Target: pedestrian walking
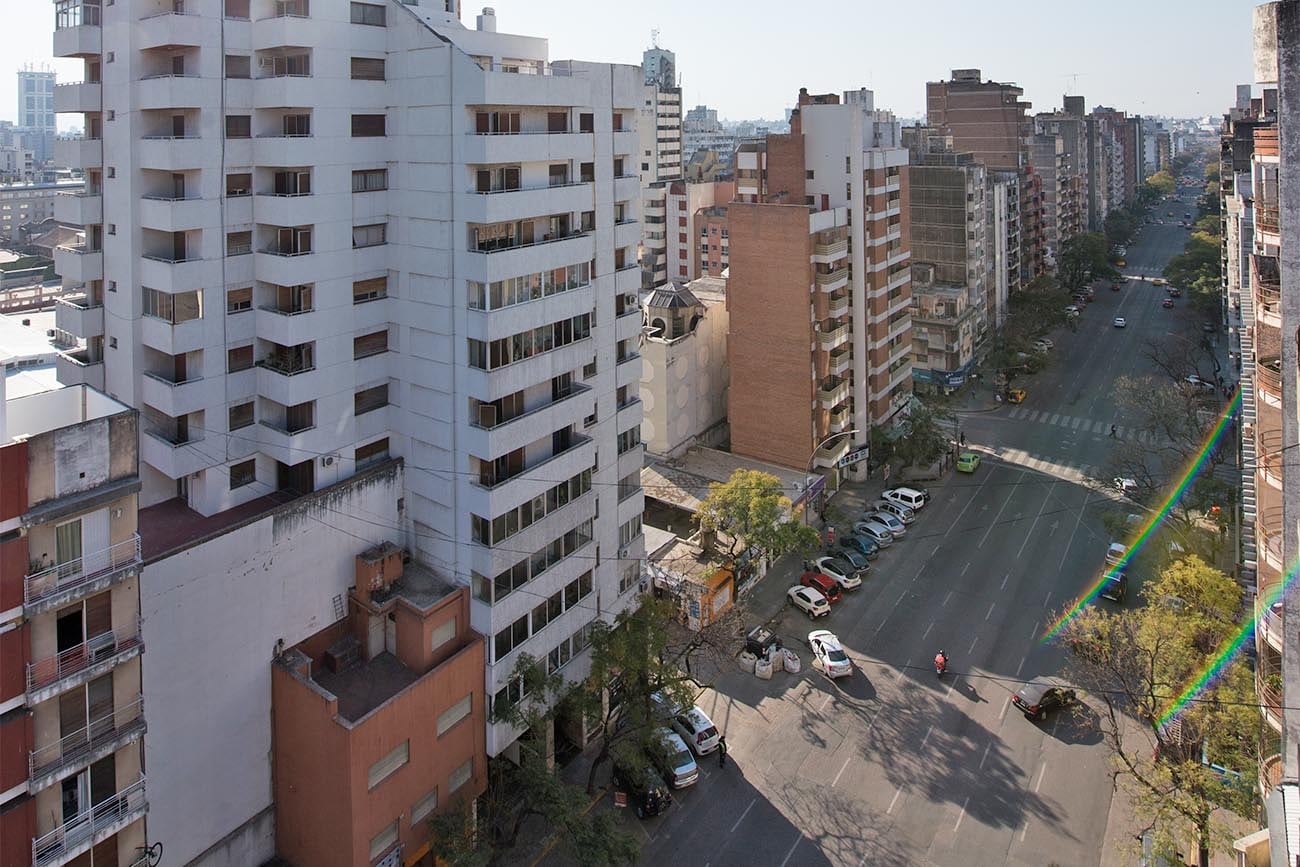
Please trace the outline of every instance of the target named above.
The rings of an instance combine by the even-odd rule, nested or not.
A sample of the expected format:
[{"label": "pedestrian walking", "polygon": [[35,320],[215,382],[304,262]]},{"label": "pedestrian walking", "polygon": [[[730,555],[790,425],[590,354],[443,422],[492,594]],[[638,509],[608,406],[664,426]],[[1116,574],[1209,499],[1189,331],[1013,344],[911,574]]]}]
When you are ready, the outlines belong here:
[{"label": "pedestrian walking", "polygon": [[724,767],[726,762],[727,748],[725,736],[720,736],[719,739],[718,751],[719,757],[719,768]]},{"label": "pedestrian walking", "polygon": [[964,432],[959,432],[959,442],[962,447],[964,447],[966,441],[965,437]]},{"label": "pedestrian walking", "polygon": [[1117,437],[1117,426],[1113,423],[1110,427],[1109,435],[1112,439]]}]

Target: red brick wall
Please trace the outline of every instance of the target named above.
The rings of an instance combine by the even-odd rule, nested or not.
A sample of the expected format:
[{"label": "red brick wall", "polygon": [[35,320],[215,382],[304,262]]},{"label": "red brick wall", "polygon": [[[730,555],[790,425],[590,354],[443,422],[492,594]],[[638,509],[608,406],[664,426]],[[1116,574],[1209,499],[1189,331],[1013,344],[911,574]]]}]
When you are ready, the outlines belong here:
[{"label": "red brick wall", "polygon": [[[25,692],[25,668],[29,658],[30,649],[29,638],[29,624],[25,621],[17,628],[0,634],[0,703],[21,695]],[[0,787],[0,791],[4,791],[6,787]]]},{"label": "red brick wall", "polygon": [[[767,198],[790,205],[804,205],[806,196],[806,175],[804,141],[803,135],[768,135],[767,140],[767,178],[765,190]],[[807,235],[807,216],[802,234]],[[783,194],[784,198],[776,199]]]},{"label": "red brick wall", "polygon": [[27,537],[16,534],[12,538],[0,542],[0,611],[11,609],[24,603],[24,581],[29,565]]},{"label": "red brick wall", "polygon": [[18,517],[27,510],[27,483],[28,457],[26,440],[0,447],[0,520],[6,520]]},{"label": "red brick wall", "polygon": [[[31,713],[21,710],[6,715],[0,723],[0,791],[6,791],[24,782],[28,776],[28,756],[34,745]],[[11,862],[0,858],[0,862],[7,866]],[[30,845],[30,835],[26,841]]]},{"label": "red brick wall", "polygon": [[[32,842],[35,832],[35,799],[29,796],[23,796],[0,808],[0,863],[7,867],[28,867],[31,863]],[[25,771],[26,756],[23,757],[23,766]]]},{"label": "red brick wall", "polygon": [[731,374],[728,415],[731,427],[731,446],[735,453],[794,467],[805,467],[813,449],[811,408],[813,399],[812,330],[809,288],[811,281],[811,238],[808,232],[808,208],[799,206],[734,203],[728,209],[731,256],[731,272],[726,301],[729,315],[728,352]]}]

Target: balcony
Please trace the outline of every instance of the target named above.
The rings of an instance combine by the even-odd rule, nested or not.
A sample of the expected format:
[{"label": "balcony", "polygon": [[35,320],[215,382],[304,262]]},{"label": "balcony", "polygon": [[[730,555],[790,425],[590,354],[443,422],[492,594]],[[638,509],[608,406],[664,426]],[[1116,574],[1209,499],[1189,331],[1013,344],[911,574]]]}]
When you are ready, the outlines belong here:
[{"label": "balcony", "polygon": [[1261,659],[1256,672],[1256,681],[1257,695],[1262,715],[1272,728],[1279,732],[1282,731],[1282,697],[1283,693],[1280,673],[1273,670],[1277,663],[1268,663]]},{"label": "balcony", "polygon": [[850,391],[849,380],[836,377],[832,377],[817,388],[817,399],[825,408],[831,409],[848,399]]},{"label": "balcony", "polygon": [[204,278],[205,263],[203,259],[196,257],[179,257],[162,254],[145,254],[139,272],[141,284],[165,293],[174,293],[202,288],[206,282]]},{"label": "balcony", "polygon": [[[546,106],[587,104],[590,84],[586,75],[573,75],[568,67],[548,65],[530,66],[492,64],[481,77],[482,87],[481,104],[491,105]],[[480,102],[477,93],[474,98],[471,102]]]},{"label": "balcony", "polygon": [[[567,394],[508,419],[498,420],[492,416],[471,419],[471,429],[463,447],[473,454],[503,454],[525,446],[534,440],[538,430],[558,430],[570,424],[579,424],[591,410],[591,388],[575,384]],[[586,395],[586,400],[573,400]]]},{"label": "balcony", "polygon": [[100,389],[104,388],[103,358],[96,358],[89,349],[79,349],[58,353],[55,360],[57,378],[59,383],[64,386],[85,384]]},{"label": "balcony", "polygon": [[95,250],[83,245],[62,246],[55,248],[55,272],[67,283],[83,283],[103,279],[103,250]]},{"label": "balcony", "polygon": [[54,202],[54,216],[60,222],[67,225],[83,226],[103,223],[103,199],[99,191],[83,193],[65,193],[56,196]]},{"label": "balcony", "polygon": [[850,347],[842,346],[830,353],[828,371],[831,375],[838,376],[842,376],[848,372],[852,366],[852,351]]},{"label": "balcony", "polygon": [[849,324],[844,324],[829,330],[821,332],[818,336],[818,342],[821,348],[828,352],[843,344],[849,339],[850,333]]},{"label": "balcony", "polygon": [[143,196],[140,203],[139,218],[141,227],[166,232],[178,232],[199,229],[206,225],[216,225],[219,221],[218,201],[214,200],[206,200],[196,197]]},{"label": "balcony", "polygon": [[1283,758],[1280,753],[1274,753],[1263,760],[1260,765],[1260,779],[1261,797],[1266,798],[1270,792],[1282,783],[1284,772]]},{"label": "balcony", "polygon": [[85,726],[29,754],[30,787],[34,790],[39,790],[68,776],[139,738],[145,730],[142,696],[136,696],[134,700],[91,721]]},{"label": "balcony", "polygon": [[829,443],[825,443],[814,451],[812,463],[815,468],[833,468],[839,460],[846,455],[850,448],[851,437],[844,436],[837,438]]},{"label": "balcony", "polygon": [[58,607],[81,597],[101,591],[138,572],[140,564],[140,537],[133,533],[130,538],[102,550],[85,554],[81,557],[47,567],[26,576],[24,580],[24,603],[28,616]]},{"label": "balcony", "polygon": [[207,87],[203,79],[195,75],[175,74],[163,74],[143,77],[135,83],[137,105],[140,110],[159,110],[189,108],[201,108],[205,103],[205,91]]},{"label": "balcony", "polygon": [[[297,0],[297,2],[284,2],[275,4],[272,16],[256,20],[252,26],[253,49],[260,50],[313,44],[305,40],[312,38],[316,32],[311,25],[306,23],[310,18],[310,8],[307,0]],[[375,29],[383,34],[383,28],[356,27],[351,29],[358,31]]]},{"label": "balcony", "polygon": [[319,212],[320,203],[312,193],[288,194],[257,193],[254,198],[254,212],[258,223],[279,226],[295,226],[312,224]]},{"label": "balcony", "polygon": [[833,319],[838,319],[849,313],[850,309],[849,295],[845,294],[838,297],[832,297],[829,302],[828,311],[828,316]]},{"label": "balcony", "polygon": [[318,398],[326,391],[329,384],[323,371],[318,369],[312,364],[295,364],[281,363],[268,358],[257,363],[257,391],[259,395],[286,406],[294,406]]},{"label": "balcony", "polygon": [[263,305],[258,308],[255,321],[255,333],[257,337],[284,346],[292,346],[313,341],[318,335],[320,317],[315,315],[316,311],[310,308],[295,311],[281,309],[272,305]]},{"label": "balcony", "polygon": [[816,264],[829,264],[844,258],[848,255],[848,240],[844,239],[836,242],[824,244],[815,244],[813,249],[812,262]]},{"label": "balcony", "polygon": [[522,465],[510,472],[499,475],[481,472],[478,478],[471,479],[471,484],[485,490],[492,491],[514,480],[527,475],[557,459],[582,447],[591,442],[591,438],[581,435],[573,435],[570,444],[546,457],[527,465]]},{"label": "balcony", "polygon": [[100,82],[87,82],[83,81],[56,85],[54,93],[54,109],[56,113],[96,113],[102,111],[102,86]]},{"label": "balcony", "polygon": [[98,5],[77,4],[56,11],[56,28],[53,41],[53,53],[55,57],[66,58],[88,57],[101,54],[102,49],[101,10]]},{"label": "balcony", "polygon": [[133,30],[139,49],[146,50],[155,48],[200,47],[205,45],[203,32],[204,19],[198,15],[179,12],[167,11],[149,15],[139,20]]},{"label": "balcony", "polygon": [[140,318],[140,334],[142,343],[166,355],[172,356],[194,351],[204,347],[204,320],[194,319],[179,323],[173,323],[168,320],[146,315]]},{"label": "balcony", "polygon": [[311,248],[302,252],[282,252],[273,246],[256,252],[254,258],[254,270],[256,279],[277,285],[288,286],[318,282],[316,270],[319,258]]},{"label": "balcony", "polygon": [[172,418],[178,418],[224,402],[219,380],[193,376],[186,380],[176,381],[164,375],[148,372],[144,372],[141,384],[141,397],[145,403]]},{"label": "balcony", "polygon": [[139,618],[131,627],[102,633],[50,657],[28,663],[26,667],[26,698],[29,705],[37,704],[98,677],[140,654],[143,650]]},{"label": "balcony", "polygon": [[815,282],[819,291],[826,292],[833,292],[848,285],[849,275],[849,267],[843,267],[827,273],[818,272],[815,276]]},{"label": "balcony", "polygon": [[144,816],[148,809],[145,793],[145,777],[141,777],[117,793],[32,841],[32,867],[54,867],[65,864]]},{"label": "balcony", "polygon": [[1256,202],[1254,208],[1255,226],[1258,232],[1275,236],[1280,236],[1279,208],[1275,205],[1267,205],[1261,200]]},{"label": "balcony", "polygon": [[576,162],[590,161],[594,154],[594,134],[573,132],[551,133],[544,129],[537,129],[518,133],[486,134],[471,133],[465,136],[463,147],[464,161],[470,164],[508,164],[544,161],[558,162],[572,160]]},{"label": "balcony", "polygon": [[1280,356],[1272,356],[1258,359],[1255,370],[1255,376],[1258,394],[1262,401],[1274,407],[1281,408],[1282,394],[1281,361]]},{"label": "balcony", "polygon": [[[252,162],[259,165],[278,166],[310,166],[318,162],[320,147],[311,134],[306,135],[259,135],[253,141]],[[351,139],[348,141],[366,141],[363,139]],[[373,141],[385,141],[382,137]]]},{"label": "balcony", "polygon": [[201,168],[204,162],[204,141],[197,135],[190,136],[143,136],[137,144],[137,155],[140,168],[172,172],[182,172]]},{"label": "balcony", "polygon": [[319,102],[320,85],[315,82],[311,74],[279,74],[254,79],[253,86],[254,109],[286,108],[313,105]]},{"label": "balcony", "polygon": [[833,412],[829,415],[829,434],[842,433],[851,428],[853,422],[851,413],[847,407],[841,409]]},{"label": "balcony", "polygon": [[[202,440],[196,437],[181,439],[174,435],[152,430],[145,430],[147,435],[141,438],[140,460],[171,479],[184,478],[220,462],[220,458],[207,454],[199,444]],[[232,438],[231,450],[237,450],[245,445],[245,440]]]},{"label": "balcony", "polygon": [[102,304],[90,302],[83,294],[82,296],[64,296],[55,299],[55,328],[84,340],[89,338],[104,336],[104,313]]},{"label": "balcony", "polygon": [[1277,429],[1263,430],[1258,437],[1259,467],[1261,474],[1268,483],[1278,490],[1282,490],[1283,478],[1283,465],[1284,455],[1282,449],[1282,431]]}]

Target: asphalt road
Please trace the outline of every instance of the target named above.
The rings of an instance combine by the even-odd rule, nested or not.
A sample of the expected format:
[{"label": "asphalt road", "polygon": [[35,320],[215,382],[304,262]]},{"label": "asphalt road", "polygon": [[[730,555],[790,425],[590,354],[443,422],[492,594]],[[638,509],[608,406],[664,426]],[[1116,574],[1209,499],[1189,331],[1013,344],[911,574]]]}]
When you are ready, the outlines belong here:
[{"label": "asphalt road", "polygon": [[[1121,292],[1101,288],[1073,331],[1058,328],[1052,366],[1017,383],[1030,391],[1024,404],[963,412],[960,422],[968,447],[982,453],[982,464],[973,475],[954,474],[931,486],[932,500],[902,538],[877,559],[868,580],[815,626],[836,631],[859,670],[835,684],[812,669],[804,638],[813,625],[802,615],[786,607],[774,622],[787,644],[800,650],[805,670],[763,681],[728,667],[715,678],[698,702],[727,735],[729,764],[720,769],[712,755],[702,760],[703,777],[663,816],[634,824],[645,837],[642,863],[696,865],[908,865],[1100,864],[1112,796],[1106,755],[1087,704],[1042,723],[1029,722],[1008,703],[1022,681],[1060,670],[1062,651],[1039,640],[1047,623],[1096,577],[1109,541],[1099,516],[1117,504],[1095,484],[1114,445],[1109,426],[1130,437],[1129,420],[1109,397],[1116,378],[1150,370],[1140,350],[1145,338],[1198,327],[1183,298],[1173,311],[1161,308],[1164,289],[1133,279]],[[1127,275],[1153,277],[1182,246],[1187,234],[1176,222],[1192,206],[1173,203],[1154,212],[1176,211],[1172,224],[1147,226],[1128,253]],[[756,615],[778,610],[796,564],[779,564],[747,602]],[[880,489],[880,483],[840,493],[836,505],[844,510]],[[938,680],[930,662],[941,647],[950,656],[950,675]],[[1126,316],[1127,328],[1112,327],[1114,316]]]}]

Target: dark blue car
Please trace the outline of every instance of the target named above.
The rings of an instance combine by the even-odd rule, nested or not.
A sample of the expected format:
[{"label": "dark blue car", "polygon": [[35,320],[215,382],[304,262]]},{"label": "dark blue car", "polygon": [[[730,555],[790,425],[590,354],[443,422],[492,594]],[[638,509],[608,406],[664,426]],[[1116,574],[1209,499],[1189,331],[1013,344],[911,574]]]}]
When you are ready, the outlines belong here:
[{"label": "dark blue car", "polygon": [[847,535],[840,540],[841,547],[857,552],[869,558],[875,558],[879,553],[879,546],[873,541],[863,536],[857,535]]}]

